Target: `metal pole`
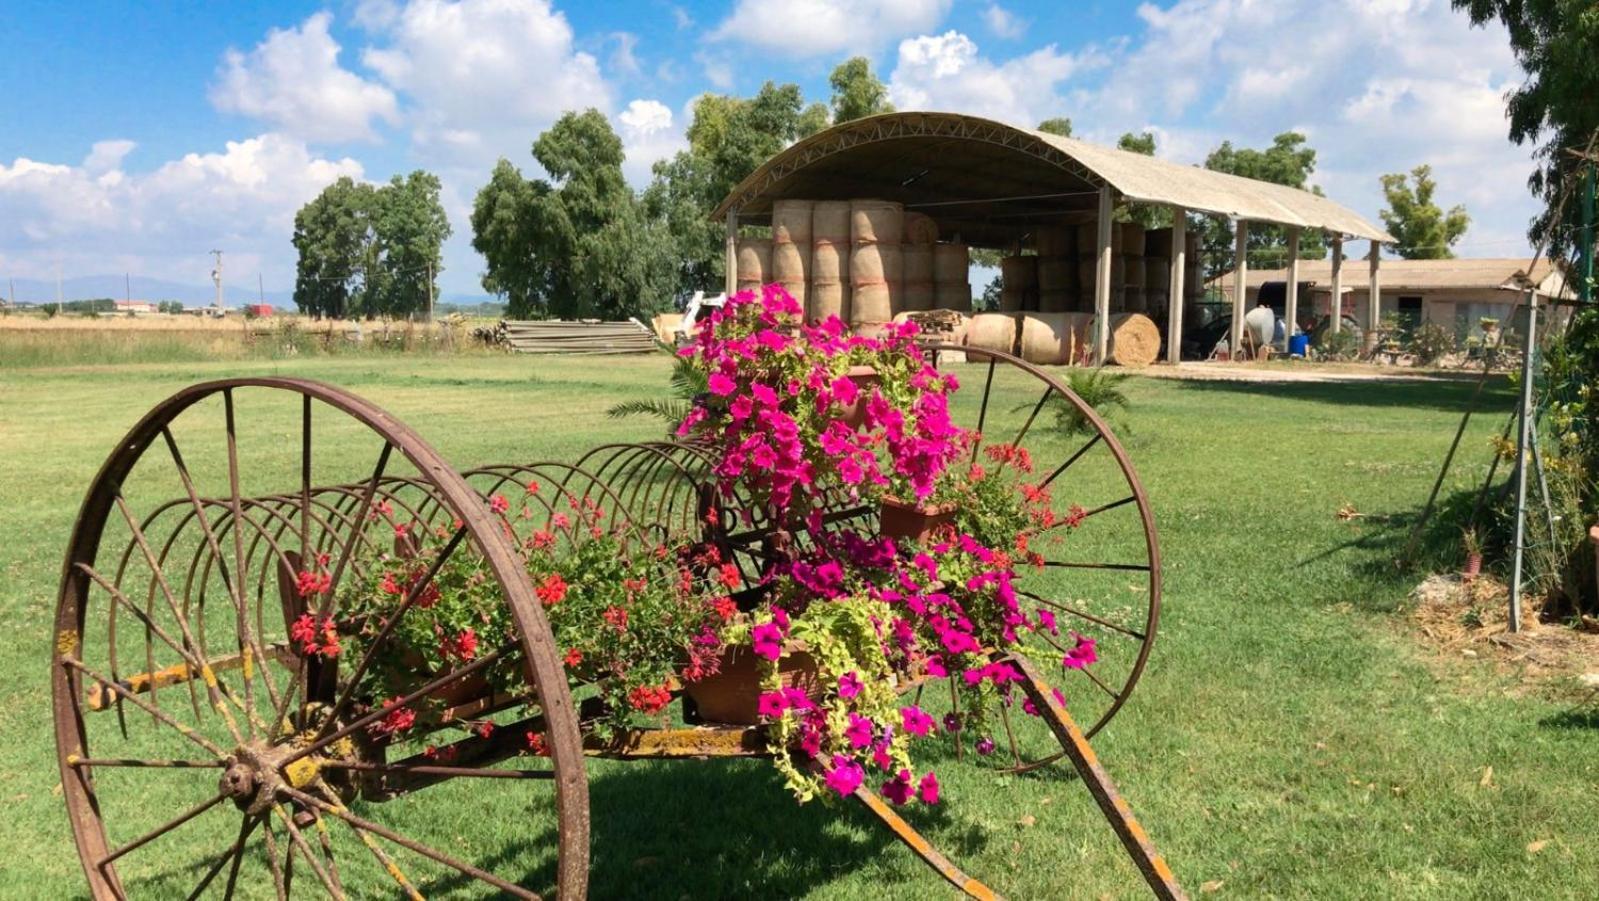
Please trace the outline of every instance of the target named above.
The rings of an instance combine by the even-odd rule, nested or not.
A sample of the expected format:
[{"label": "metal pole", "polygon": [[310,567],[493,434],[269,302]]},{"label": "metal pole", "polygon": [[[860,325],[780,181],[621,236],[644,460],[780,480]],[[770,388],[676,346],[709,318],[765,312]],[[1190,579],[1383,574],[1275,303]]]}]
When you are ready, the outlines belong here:
[{"label": "metal pole", "polygon": [[1330,322],[1329,326],[1331,334],[1336,334],[1341,330],[1342,308],[1342,275],[1343,253],[1343,235],[1334,235],[1332,249],[1331,282],[1331,299],[1329,307]]},{"label": "metal pole", "polygon": [[1286,271],[1285,298],[1285,340],[1284,353],[1288,353],[1297,325],[1298,303],[1299,260],[1301,229],[1296,226],[1288,228],[1288,255]]},{"label": "metal pole", "polygon": [[1169,275],[1167,359],[1169,363],[1176,365],[1180,363],[1183,325],[1186,255],[1186,210],[1182,207],[1171,207],[1173,218],[1171,262]]},{"label": "metal pole", "polygon": [[1112,260],[1113,199],[1111,186],[1107,183],[1100,188],[1098,203],[1094,335],[1094,362],[1096,366],[1105,366],[1108,361],[1108,350]]},{"label": "metal pole", "polygon": [[1579,287],[1580,299],[1585,303],[1593,301],[1593,283],[1595,271],[1595,236],[1594,227],[1596,196],[1596,170],[1599,166],[1590,160],[1587,165],[1585,180],[1585,196],[1581,214],[1582,230],[1581,244],[1582,256],[1579,271],[1580,283]]},{"label": "metal pole", "polygon": [[1246,310],[1247,290],[1247,250],[1248,228],[1247,221],[1240,219],[1236,224],[1233,312],[1229,350],[1230,360],[1237,361],[1242,348]]},{"label": "metal pole", "polygon": [[1522,395],[1520,408],[1517,412],[1518,430],[1515,478],[1516,491],[1513,566],[1510,590],[1509,627],[1511,632],[1520,632],[1521,592],[1524,558],[1527,479],[1526,457],[1529,447],[1529,430],[1532,426],[1534,358],[1536,350],[1537,295],[1529,290],[1528,297],[1528,312],[1521,380]]},{"label": "metal pole", "polygon": [[726,219],[724,293],[729,296],[737,292],[737,245],[738,215],[736,210],[729,210]]}]

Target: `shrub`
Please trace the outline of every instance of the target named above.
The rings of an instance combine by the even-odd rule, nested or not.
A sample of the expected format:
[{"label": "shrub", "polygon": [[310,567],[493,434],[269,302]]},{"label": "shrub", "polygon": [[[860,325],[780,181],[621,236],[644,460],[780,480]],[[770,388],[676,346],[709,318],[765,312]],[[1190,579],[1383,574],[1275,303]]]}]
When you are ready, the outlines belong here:
[{"label": "shrub", "polygon": [[1408,349],[1422,365],[1431,365],[1443,357],[1456,351],[1457,345],[1452,331],[1436,323],[1428,322],[1419,327],[1411,337]]}]

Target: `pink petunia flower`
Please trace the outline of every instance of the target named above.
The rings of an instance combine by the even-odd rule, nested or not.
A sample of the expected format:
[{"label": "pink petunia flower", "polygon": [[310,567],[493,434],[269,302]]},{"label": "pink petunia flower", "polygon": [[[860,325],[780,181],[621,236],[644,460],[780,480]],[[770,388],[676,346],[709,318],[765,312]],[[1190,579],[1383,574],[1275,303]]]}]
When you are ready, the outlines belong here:
[{"label": "pink petunia flower", "polygon": [[1073,631],[1072,636],[1076,641],[1076,645],[1063,657],[1062,666],[1071,669],[1083,669],[1097,661],[1096,640],[1082,635]]},{"label": "pink petunia flower", "polygon": [[707,381],[708,388],[714,394],[721,396],[726,396],[733,393],[737,388],[737,382],[730,377],[720,372],[711,373]]},{"label": "pink petunia flower", "polygon": [[909,801],[912,795],[911,774],[907,769],[901,769],[895,777],[882,785],[881,790],[882,795],[896,805],[903,805]]},{"label": "pink petunia flower", "polygon": [[846,796],[854,792],[860,785],[864,777],[864,770],[858,763],[845,755],[837,754],[833,756],[833,766],[826,773],[825,784],[841,796]]},{"label": "pink petunia flower", "polygon": [[857,673],[852,671],[840,677],[838,681],[838,693],[840,698],[849,699],[856,697],[862,689],[863,685]]},{"label": "pink petunia flower", "polygon": [[901,708],[902,723],[905,730],[912,735],[924,736],[934,729],[934,721],[932,717],[918,707],[913,706]]},{"label": "pink petunia flower", "polygon": [[929,805],[938,804],[940,787],[935,774],[930,771],[924,775],[919,784],[919,797],[922,802]]},{"label": "pink petunia flower", "polygon": [[844,733],[846,739],[853,748],[864,748],[871,744],[873,733],[873,724],[871,720],[851,711],[849,715],[849,724]]},{"label": "pink petunia flower", "polygon": [[758,697],[758,712],[761,717],[774,719],[782,716],[788,707],[787,701],[783,692],[765,692]]}]

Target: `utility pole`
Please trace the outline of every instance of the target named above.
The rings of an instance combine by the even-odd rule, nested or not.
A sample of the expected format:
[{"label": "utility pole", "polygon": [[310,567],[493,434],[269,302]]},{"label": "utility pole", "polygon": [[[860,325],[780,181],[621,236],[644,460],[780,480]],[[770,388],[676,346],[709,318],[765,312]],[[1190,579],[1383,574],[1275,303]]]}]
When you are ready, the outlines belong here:
[{"label": "utility pole", "polygon": [[1595,255],[1596,251],[1595,218],[1596,190],[1596,169],[1599,165],[1590,159],[1586,166],[1584,195],[1581,212],[1581,263],[1579,267],[1579,297],[1586,304],[1594,299]]},{"label": "utility pole", "polygon": [[434,318],[434,289],[433,270],[432,263],[428,262],[426,271],[427,285],[427,321],[432,322]]},{"label": "utility pole", "polygon": [[217,315],[222,315],[223,307],[223,264],[222,259],[223,251],[214,249],[210,251],[215,257],[215,265],[212,275],[215,286],[215,295],[214,308]]},{"label": "utility pole", "polygon": [[258,303],[264,306],[264,283],[262,275],[259,271],[258,274]]},{"label": "utility pole", "polygon": [[58,260],[56,267],[56,285],[57,313],[58,317],[62,312],[63,308],[62,295],[62,283],[61,266]]}]

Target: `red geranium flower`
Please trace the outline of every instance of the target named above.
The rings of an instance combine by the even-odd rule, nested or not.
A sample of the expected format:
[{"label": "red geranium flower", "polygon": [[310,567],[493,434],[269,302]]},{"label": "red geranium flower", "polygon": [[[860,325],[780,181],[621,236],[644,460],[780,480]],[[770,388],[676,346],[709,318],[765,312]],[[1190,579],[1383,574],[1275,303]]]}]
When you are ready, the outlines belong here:
[{"label": "red geranium flower", "polygon": [[504,514],[509,508],[509,501],[502,495],[497,494],[491,497],[489,505],[492,512],[496,514]]},{"label": "red geranium flower", "polygon": [[550,573],[541,583],[536,590],[537,595],[545,606],[552,606],[565,598],[568,586],[563,577],[558,573]]}]

